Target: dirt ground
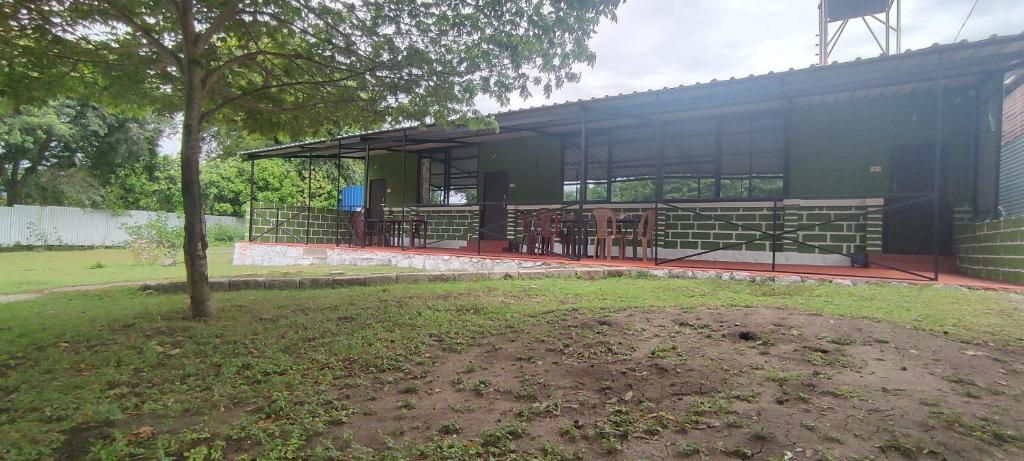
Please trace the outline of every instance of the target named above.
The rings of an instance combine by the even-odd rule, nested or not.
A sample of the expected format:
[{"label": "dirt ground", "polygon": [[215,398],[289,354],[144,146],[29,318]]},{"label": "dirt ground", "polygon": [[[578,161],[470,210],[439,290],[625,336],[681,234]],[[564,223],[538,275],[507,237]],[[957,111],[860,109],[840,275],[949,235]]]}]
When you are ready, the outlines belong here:
[{"label": "dirt ground", "polygon": [[530,450],[555,445],[582,458],[629,459],[1024,459],[1022,447],[1024,370],[1019,350],[990,345],[957,343],[936,335],[867,321],[780,310],[744,309],[686,312],[675,310],[631,310],[598,320],[579,316],[542,324],[525,335],[501,336],[461,352],[433,352],[434,364],[351,389],[350,401],[362,410],[343,427],[353,433],[354,443],[381,449],[388,441],[424,443],[436,437],[469,438],[513,421],[521,421],[524,430],[515,447]]}]

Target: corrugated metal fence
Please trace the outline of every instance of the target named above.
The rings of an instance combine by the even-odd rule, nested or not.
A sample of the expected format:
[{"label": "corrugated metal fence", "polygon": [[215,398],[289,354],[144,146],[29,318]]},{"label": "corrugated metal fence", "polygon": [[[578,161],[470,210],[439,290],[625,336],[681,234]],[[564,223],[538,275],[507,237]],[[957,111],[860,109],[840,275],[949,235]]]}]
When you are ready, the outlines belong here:
[{"label": "corrugated metal fence", "polygon": [[1002,147],[999,176],[999,204],[1007,216],[1024,215],[1024,135]]},{"label": "corrugated metal fence", "polygon": [[[166,216],[169,225],[181,225],[183,219],[172,213],[133,210],[115,214],[106,210],[89,209],[53,206],[30,206],[16,205],[12,207],[0,207],[0,247],[19,245],[113,246],[126,244],[128,236],[124,230],[125,226],[141,224],[152,220],[161,215]],[[245,228],[245,218],[206,215],[207,226],[221,224]]]}]

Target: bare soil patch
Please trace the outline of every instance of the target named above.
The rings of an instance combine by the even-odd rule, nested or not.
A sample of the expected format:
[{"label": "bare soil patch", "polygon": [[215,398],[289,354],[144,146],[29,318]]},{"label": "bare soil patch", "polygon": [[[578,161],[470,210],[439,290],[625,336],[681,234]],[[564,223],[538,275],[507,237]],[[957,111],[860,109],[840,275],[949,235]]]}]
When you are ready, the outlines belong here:
[{"label": "bare soil patch", "polygon": [[781,310],[743,309],[739,310],[632,310],[597,319],[574,314],[568,319],[538,324],[527,334],[498,336],[460,352],[431,352],[430,363],[346,389],[346,398],[361,410],[341,428],[353,432],[353,442],[379,450],[389,442],[423,443],[440,438],[467,439],[509,422],[521,421],[526,434],[514,442],[518,448],[536,450],[555,445],[582,458],[653,459],[1024,459],[1022,448],[1024,369],[1018,348],[957,343],[936,335],[868,321]]}]

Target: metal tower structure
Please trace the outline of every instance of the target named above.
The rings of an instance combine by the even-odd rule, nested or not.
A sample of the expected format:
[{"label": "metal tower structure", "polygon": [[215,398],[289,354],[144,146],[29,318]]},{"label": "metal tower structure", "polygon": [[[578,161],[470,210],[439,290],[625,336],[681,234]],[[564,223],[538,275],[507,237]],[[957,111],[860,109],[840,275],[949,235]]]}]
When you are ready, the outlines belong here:
[{"label": "metal tower structure", "polygon": [[[819,20],[818,49],[819,65],[827,65],[831,55],[850,22],[860,20],[867,29],[883,54],[898,54],[901,50],[901,0],[819,0]],[[830,35],[829,26],[833,23],[838,23],[834,33]],[[876,32],[876,28],[871,25],[876,22],[882,27],[882,33]]]}]

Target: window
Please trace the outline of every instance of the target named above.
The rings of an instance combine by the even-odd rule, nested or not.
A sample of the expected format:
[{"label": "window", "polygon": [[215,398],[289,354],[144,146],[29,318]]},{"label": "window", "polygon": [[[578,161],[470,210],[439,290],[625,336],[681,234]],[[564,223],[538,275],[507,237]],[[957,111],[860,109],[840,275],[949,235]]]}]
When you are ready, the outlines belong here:
[{"label": "window", "polygon": [[716,197],[716,182],[718,141],[717,136],[717,125],[715,121],[698,121],[673,124],[664,126],[665,149],[663,198],[673,200],[691,200],[712,198]]},{"label": "window", "polygon": [[780,197],[783,191],[784,145],[784,128],[782,119],[752,119],[721,124],[721,197],[733,198],[752,197]]},{"label": "window", "polygon": [[424,204],[443,205],[457,205],[475,203],[477,198],[478,158],[475,147],[468,149],[454,149],[450,151],[425,154],[421,154],[419,158],[420,184],[420,202]]},{"label": "window", "polygon": [[[654,200],[657,176],[661,173],[663,180],[662,197],[667,200],[693,200],[723,198],[752,198],[779,197],[783,195],[785,145],[785,121],[777,116],[728,120],[685,121],[663,125],[664,158],[658,163],[658,134],[654,128],[639,127],[588,134],[587,201],[638,202]],[[579,146],[567,140],[564,147],[563,168],[563,200],[576,201],[579,188]]]}]

